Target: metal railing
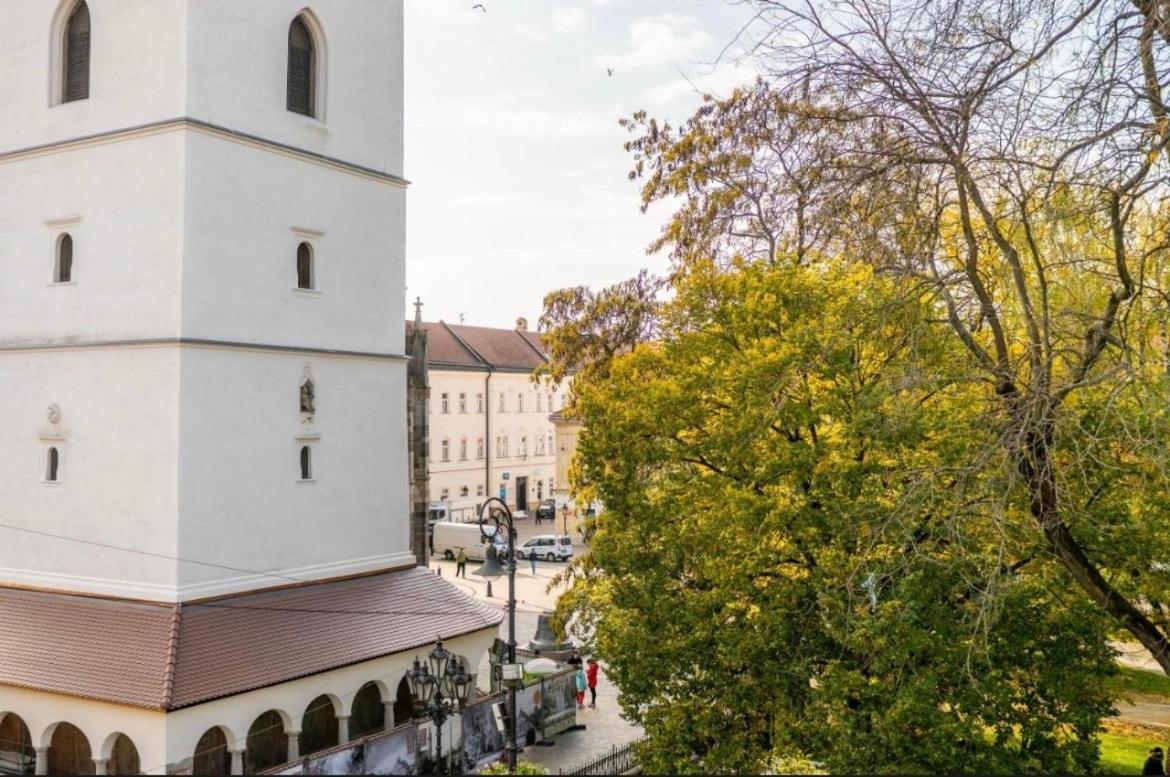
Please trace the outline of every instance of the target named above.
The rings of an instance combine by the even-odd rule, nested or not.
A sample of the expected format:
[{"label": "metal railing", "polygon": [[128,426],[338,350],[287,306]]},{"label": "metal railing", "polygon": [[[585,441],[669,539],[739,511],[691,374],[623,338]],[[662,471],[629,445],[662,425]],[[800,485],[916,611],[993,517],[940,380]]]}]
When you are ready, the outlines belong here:
[{"label": "metal railing", "polygon": [[567,771],[562,769],[559,774],[568,777],[579,777],[583,775],[622,775],[634,771],[638,766],[635,747],[646,740],[642,739],[629,743],[622,747],[614,746],[610,752],[602,755],[588,762],[578,765]]}]

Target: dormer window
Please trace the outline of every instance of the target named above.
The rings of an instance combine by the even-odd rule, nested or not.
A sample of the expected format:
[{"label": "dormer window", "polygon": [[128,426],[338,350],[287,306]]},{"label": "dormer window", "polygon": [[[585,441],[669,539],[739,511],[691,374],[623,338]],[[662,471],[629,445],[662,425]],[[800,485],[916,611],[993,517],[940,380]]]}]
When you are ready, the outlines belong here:
[{"label": "dormer window", "polygon": [[317,56],[317,47],[308,24],[303,16],[298,16],[290,25],[288,39],[287,94],[287,110],[311,117],[316,116]]},{"label": "dormer window", "polygon": [[87,99],[89,95],[89,83],[91,48],[91,23],[89,9],[85,0],[80,0],[74,8],[65,25],[62,50],[63,56],[62,63],[61,102],[69,102]]}]

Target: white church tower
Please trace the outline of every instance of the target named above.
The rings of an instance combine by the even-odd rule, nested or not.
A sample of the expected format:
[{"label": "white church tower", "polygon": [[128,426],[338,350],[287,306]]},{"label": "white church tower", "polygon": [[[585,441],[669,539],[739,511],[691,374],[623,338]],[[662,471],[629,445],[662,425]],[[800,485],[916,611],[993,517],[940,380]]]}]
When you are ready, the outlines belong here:
[{"label": "white church tower", "polygon": [[171,0],[6,0],[0,34],[0,448],[0,765],[48,771],[249,772],[280,764],[304,751],[359,735],[347,722],[392,726],[399,681],[413,653],[440,634],[475,664],[500,618],[415,564],[409,548],[404,337],[403,0]]}]

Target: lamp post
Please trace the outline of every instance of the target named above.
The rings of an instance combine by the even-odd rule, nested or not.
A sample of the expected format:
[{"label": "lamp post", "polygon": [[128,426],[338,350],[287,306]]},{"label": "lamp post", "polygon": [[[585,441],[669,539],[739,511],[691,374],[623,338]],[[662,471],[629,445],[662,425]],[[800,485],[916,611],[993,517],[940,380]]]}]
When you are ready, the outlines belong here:
[{"label": "lamp post", "polygon": [[[505,536],[507,541],[507,555],[504,567],[499,564],[493,547],[489,547],[484,563],[476,573],[491,581],[506,573],[508,580],[507,612],[509,621],[506,660],[501,666],[501,678],[508,687],[508,717],[506,723],[506,755],[509,772],[514,774],[517,760],[516,723],[516,688],[523,677],[521,668],[516,664],[515,615],[516,608],[515,589],[516,555],[515,550],[516,536],[512,514],[504,500],[492,496],[480,508],[480,527],[482,536],[494,545],[497,537]],[[488,534],[489,522],[495,529],[494,533]]]},{"label": "lamp post", "polygon": [[412,668],[406,672],[406,679],[414,699],[416,711],[420,716],[429,717],[436,727],[436,749],[440,773],[444,773],[443,763],[442,736],[443,725],[450,716],[461,711],[466,703],[475,684],[474,675],[468,673],[463,660],[447,651],[439,640],[423,664],[416,655]]}]

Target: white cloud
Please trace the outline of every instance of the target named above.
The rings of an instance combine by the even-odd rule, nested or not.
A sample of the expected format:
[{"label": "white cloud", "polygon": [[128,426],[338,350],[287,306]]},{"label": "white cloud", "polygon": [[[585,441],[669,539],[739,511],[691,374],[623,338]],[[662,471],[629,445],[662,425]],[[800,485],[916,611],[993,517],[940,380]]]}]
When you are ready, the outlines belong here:
[{"label": "white cloud", "polygon": [[636,18],[630,25],[628,33],[628,49],[623,53],[611,53],[598,56],[596,61],[601,65],[618,69],[632,69],[674,63],[708,51],[712,43],[712,36],[700,27],[698,20],[693,17],[670,14]]},{"label": "white cloud", "polygon": [[410,7],[413,14],[417,14],[417,18],[429,25],[445,27],[456,26],[466,26],[481,21],[482,11],[471,7],[476,3],[459,0],[411,0]]},{"label": "white cloud", "polygon": [[414,118],[417,123],[435,126],[451,126],[501,134],[511,137],[557,138],[599,136],[618,136],[623,132],[615,117],[622,115],[620,108],[612,107],[600,110],[579,109],[567,111],[557,111],[535,108],[512,108],[497,104],[480,104],[476,105],[449,105],[416,113]]},{"label": "white cloud", "polygon": [[579,8],[566,6],[560,6],[553,11],[551,18],[552,29],[561,34],[567,33],[579,28],[587,16]]}]

